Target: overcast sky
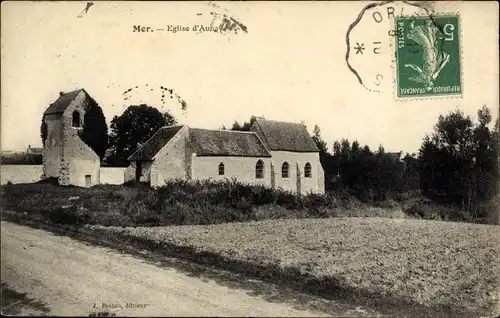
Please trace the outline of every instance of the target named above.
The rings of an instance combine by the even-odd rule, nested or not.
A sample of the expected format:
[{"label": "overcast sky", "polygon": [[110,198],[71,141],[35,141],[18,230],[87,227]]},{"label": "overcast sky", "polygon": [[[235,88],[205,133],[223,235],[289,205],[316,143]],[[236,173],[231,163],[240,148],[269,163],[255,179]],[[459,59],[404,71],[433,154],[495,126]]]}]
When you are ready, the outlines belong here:
[{"label": "overcast sky", "polygon": [[[223,125],[230,126],[234,120],[245,121],[252,115],[263,116],[269,119],[297,122],[304,121],[310,132],[317,123],[330,149],[333,142],[341,138],[357,139],[375,149],[381,142],[387,151],[417,152],[425,133],[431,131],[439,115],[459,108],[475,119],[477,109],[486,104],[492,109],[494,118],[498,117],[499,98],[498,31],[498,4],[494,2],[437,3],[435,10],[460,12],[464,98],[396,101],[391,64],[395,49],[387,33],[391,25],[384,8],[380,9],[385,20],[377,24],[368,13],[353,30],[351,42],[361,42],[366,49],[363,54],[350,53],[356,69],[372,91],[362,86],[346,64],[346,32],[367,2],[293,2],[222,2],[215,6],[211,3],[153,2],[95,2],[85,14],[85,2],[49,3],[3,2],[1,13],[1,149],[25,149],[28,145],[41,146],[40,122],[43,111],[58,97],[59,92],[83,88],[102,106],[108,122],[131,104],[146,103],[172,112],[179,122],[195,127],[217,129]],[[247,33],[229,34],[186,31],[174,33],[167,30],[169,25],[177,26],[210,25],[213,16],[209,12],[229,14],[247,28]],[[168,96],[162,101],[160,86],[169,88],[188,104],[184,113],[177,100]],[[381,74],[384,82],[377,91],[372,90],[375,74]],[[155,32],[133,32],[133,25],[150,26]],[[373,41],[381,41],[381,54],[373,55]],[[128,95],[122,93],[132,87]]]}]

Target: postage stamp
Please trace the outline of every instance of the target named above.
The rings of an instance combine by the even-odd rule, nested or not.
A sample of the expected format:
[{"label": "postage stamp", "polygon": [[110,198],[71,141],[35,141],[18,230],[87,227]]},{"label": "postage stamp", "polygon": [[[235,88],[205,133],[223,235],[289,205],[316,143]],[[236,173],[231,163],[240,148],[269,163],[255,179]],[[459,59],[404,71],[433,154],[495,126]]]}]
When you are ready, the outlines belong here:
[{"label": "postage stamp", "polygon": [[439,16],[415,17],[396,17],[397,32],[396,44],[396,61],[397,97],[435,96],[452,95],[461,95],[462,93],[459,17],[455,15],[443,15]]},{"label": "postage stamp", "polygon": [[433,3],[415,2],[395,2],[387,1],[367,5],[349,27],[346,36],[347,51],[346,56],[347,67],[365,89],[376,94],[383,94],[392,93],[394,101],[409,101],[415,99],[455,98],[463,98],[463,81],[460,14],[443,11]]}]

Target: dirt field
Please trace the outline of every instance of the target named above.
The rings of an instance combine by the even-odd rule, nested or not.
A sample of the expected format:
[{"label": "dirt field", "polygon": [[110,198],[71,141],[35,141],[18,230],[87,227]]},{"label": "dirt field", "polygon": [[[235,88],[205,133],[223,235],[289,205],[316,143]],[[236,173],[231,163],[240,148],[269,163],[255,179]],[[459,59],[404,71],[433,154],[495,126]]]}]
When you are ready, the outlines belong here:
[{"label": "dirt field", "polygon": [[228,261],[255,265],[261,268],[273,268],[284,274],[311,278],[322,282],[330,288],[404,300],[420,305],[457,308],[460,304],[464,310],[485,314],[498,306],[498,286],[500,286],[498,260],[500,249],[500,226],[417,220],[401,220],[377,218],[333,218],[329,219],[281,220],[201,226],[188,226],[139,228],[96,227],[113,235],[133,237],[160,246],[164,244],[181,248],[189,248],[200,255],[204,253],[215,254]]}]

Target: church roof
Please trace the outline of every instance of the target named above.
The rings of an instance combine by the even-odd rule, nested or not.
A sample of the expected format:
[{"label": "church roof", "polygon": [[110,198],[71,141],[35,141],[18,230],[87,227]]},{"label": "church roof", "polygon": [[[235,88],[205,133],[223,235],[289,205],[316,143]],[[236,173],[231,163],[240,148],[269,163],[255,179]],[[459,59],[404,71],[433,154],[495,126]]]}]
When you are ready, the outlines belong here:
[{"label": "church roof", "polygon": [[275,151],[309,152],[319,152],[319,150],[311,137],[307,131],[306,126],[302,124],[284,122],[262,119],[264,118],[257,118],[251,128],[251,131],[254,131],[258,134],[269,149]]},{"label": "church roof", "polygon": [[[190,147],[197,156],[228,156],[251,157],[270,157],[270,154],[256,133],[251,132],[247,132],[224,130],[211,130],[205,129],[189,128],[189,137],[188,142]],[[184,126],[171,126],[162,128],[149,139],[145,144],[129,157],[129,161],[146,160],[153,160],[156,155],[179,131]]]},{"label": "church roof", "polygon": [[199,156],[229,156],[252,157],[270,157],[270,154],[258,136],[258,135],[252,132],[248,132],[225,130],[190,129],[190,143],[195,153]]},{"label": "church roof", "polygon": [[45,110],[44,115],[51,114],[59,113],[63,113],[70,104],[76,97],[81,91],[86,91],[83,89],[79,89],[74,91],[60,95],[58,99],[48,107],[46,111]]},{"label": "church roof", "polygon": [[167,126],[159,129],[143,146],[138,149],[129,157],[128,161],[145,160],[153,160],[154,156],[172,139],[183,126]]}]

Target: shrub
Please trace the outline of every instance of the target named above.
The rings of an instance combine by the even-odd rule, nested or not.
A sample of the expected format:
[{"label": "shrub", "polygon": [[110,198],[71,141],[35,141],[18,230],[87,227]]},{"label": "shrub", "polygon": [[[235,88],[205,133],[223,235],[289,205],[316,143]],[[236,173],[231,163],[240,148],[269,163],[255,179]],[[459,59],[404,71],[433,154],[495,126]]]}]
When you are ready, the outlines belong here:
[{"label": "shrub", "polygon": [[49,178],[42,179],[34,183],[41,184],[47,184],[58,185],[58,178],[52,177],[47,177]]},{"label": "shrub", "polygon": [[49,211],[48,216],[48,220],[53,223],[58,224],[76,225],[89,223],[91,217],[89,213],[85,210],[81,210],[74,206],[68,207],[62,207]]},{"label": "shrub", "polygon": [[391,199],[387,200],[373,203],[377,207],[379,207],[385,209],[396,209],[401,207],[399,203]]},{"label": "shrub", "polygon": [[[139,226],[216,224],[226,222],[243,222],[247,221],[283,218],[317,218],[351,216],[401,217],[400,203],[404,212],[411,216],[419,218],[443,220],[471,220],[464,211],[436,204],[429,200],[414,199],[401,203],[391,200],[376,203],[377,207],[370,206],[359,201],[349,191],[329,192],[324,195],[311,193],[299,196],[287,191],[243,184],[233,181],[198,181],[172,180],[165,182],[164,186],[154,189],[146,185],[137,184],[121,185],[99,185],[89,188],[57,185],[57,180],[52,178],[35,184],[19,184],[2,186],[2,207],[11,211],[26,212],[32,217],[46,219],[54,223],[71,224],[79,224],[83,223],[120,226]],[[492,206],[477,207],[486,211],[496,207]]]},{"label": "shrub", "polygon": [[446,206],[429,201],[419,200],[405,210],[408,215],[424,219],[435,220],[456,221],[469,222],[474,221],[469,212],[459,209],[461,208],[450,206]]}]

